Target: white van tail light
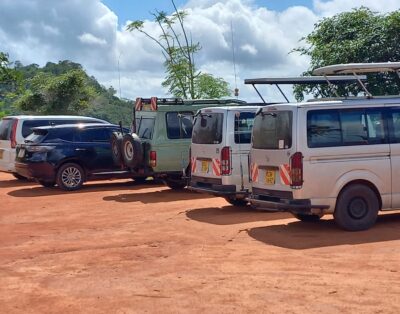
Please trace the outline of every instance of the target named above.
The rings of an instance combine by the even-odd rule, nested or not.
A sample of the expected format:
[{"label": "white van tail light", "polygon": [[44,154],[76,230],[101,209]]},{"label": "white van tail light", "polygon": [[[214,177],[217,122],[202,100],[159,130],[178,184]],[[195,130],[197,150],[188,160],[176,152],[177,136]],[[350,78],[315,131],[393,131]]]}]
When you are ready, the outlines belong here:
[{"label": "white van tail light", "polygon": [[221,175],[231,175],[231,151],[230,147],[226,146],[222,148],[221,153]]},{"label": "white van tail light", "polygon": [[156,151],[150,151],[150,163],[149,161],[150,167],[154,168],[155,166],[156,168],[157,162],[157,156]]},{"label": "white van tail light", "polygon": [[291,180],[290,187],[294,189],[298,189],[302,188],[303,182],[303,156],[301,152],[295,152],[290,158],[290,174]]},{"label": "white van tail light", "polygon": [[11,148],[16,148],[17,144],[16,137],[16,133],[18,122],[17,118],[16,120],[13,121],[13,123],[10,136],[11,144]]}]

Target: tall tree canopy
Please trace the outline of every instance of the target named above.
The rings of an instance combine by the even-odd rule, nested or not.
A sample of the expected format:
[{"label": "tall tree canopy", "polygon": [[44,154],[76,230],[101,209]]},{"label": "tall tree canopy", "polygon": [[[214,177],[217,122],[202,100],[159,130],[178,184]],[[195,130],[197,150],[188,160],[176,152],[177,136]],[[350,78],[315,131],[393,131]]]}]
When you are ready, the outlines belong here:
[{"label": "tall tree canopy", "polygon": [[218,98],[231,95],[228,83],[221,78],[217,78],[210,74],[200,72],[195,65],[195,54],[199,52],[201,48],[200,43],[193,43],[184,26],[184,20],[187,15],[186,11],[179,11],[176,6],[173,0],[171,0],[175,11],[170,17],[165,12],[159,11],[152,14],[161,31],[161,35],[158,38],[154,37],[144,29],[144,22],[139,20],[135,21],[128,25],[127,30],[140,32],[156,43],[160,48],[165,59],[164,65],[166,72],[166,77],[163,83],[163,87],[167,87],[170,93],[177,97],[196,99],[201,98]]},{"label": "tall tree canopy", "polygon": [[[303,39],[307,45],[293,50],[311,58],[310,68],[302,75],[310,75],[315,68],[335,64],[344,63],[400,61],[400,10],[385,14],[378,14],[364,7],[352,11],[341,13],[329,18],[325,18],[316,24],[314,30]],[[400,79],[395,73],[381,73],[379,74],[368,74],[368,88],[372,94],[378,95],[393,94],[400,94]],[[295,98],[300,100],[304,99],[304,93],[312,94],[316,97],[329,95],[328,88],[322,86],[318,89],[314,86],[295,86]],[[342,96],[357,95],[361,90],[358,85],[353,84],[346,87],[341,87],[336,91]]]}]

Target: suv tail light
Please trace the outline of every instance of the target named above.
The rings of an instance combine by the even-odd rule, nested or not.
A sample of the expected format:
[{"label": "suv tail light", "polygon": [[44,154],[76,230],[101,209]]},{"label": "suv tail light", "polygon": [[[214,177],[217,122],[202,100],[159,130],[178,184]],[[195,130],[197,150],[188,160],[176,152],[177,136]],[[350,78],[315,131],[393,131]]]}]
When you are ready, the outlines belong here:
[{"label": "suv tail light", "polygon": [[299,189],[302,188],[303,182],[303,156],[301,152],[295,152],[290,158],[290,164],[291,188],[295,189]]},{"label": "suv tail light", "polygon": [[226,146],[222,148],[221,153],[221,175],[231,175],[231,151],[230,147]]},{"label": "suv tail light", "polygon": [[154,168],[155,166],[156,168],[157,162],[157,155],[156,151],[150,151],[150,159],[149,163],[150,167]]},{"label": "suv tail light", "polygon": [[11,144],[11,148],[16,148],[17,144],[16,137],[16,132],[18,123],[18,119],[15,119],[13,122],[13,123],[10,136]]}]

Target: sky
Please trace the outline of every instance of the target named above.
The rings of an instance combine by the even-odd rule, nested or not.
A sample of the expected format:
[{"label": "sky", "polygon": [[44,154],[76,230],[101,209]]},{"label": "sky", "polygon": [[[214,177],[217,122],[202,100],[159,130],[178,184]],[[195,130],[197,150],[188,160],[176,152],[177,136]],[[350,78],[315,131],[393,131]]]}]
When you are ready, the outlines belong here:
[{"label": "sky", "polygon": [[[34,63],[43,66],[49,61],[56,63],[62,59],[80,63],[89,75],[93,76],[105,87],[113,86],[117,91],[117,96],[129,99],[154,96],[169,97],[168,91],[160,85],[165,77],[162,52],[156,45],[140,33],[126,31],[126,25],[132,20],[145,20],[144,29],[155,37],[159,36],[159,29],[152,20],[151,12],[157,11],[173,12],[172,2],[167,0],[0,0],[0,51],[8,53],[11,61],[20,61],[25,65]],[[249,78],[284,76],[297,76],[309,68],[309,58],[295,53],[289,53],[292,49],[305,44],[298,41],[313,30],[314,24],[323,18],[364,5],[377,12],[384,13],[400,9],[400,0],[198,0],[174,0],[179,9],[185,9],[188,14],[185,24],[193,39],[201,44],[202,48],[196,56],[196,66],[202,71],[224,79],[229,83],[232,90],[237,86],[240,92],[239,98],[250,101],[259,101],[258,97],[253,88],[244,84],[244,79]],[[261,91],[269,101],[281,101],[279,93],[273,89],[266,89]],[[231,52],[235,50],[236,70],[236,81]],[[232,46],[232,34],[234,39]]]}]

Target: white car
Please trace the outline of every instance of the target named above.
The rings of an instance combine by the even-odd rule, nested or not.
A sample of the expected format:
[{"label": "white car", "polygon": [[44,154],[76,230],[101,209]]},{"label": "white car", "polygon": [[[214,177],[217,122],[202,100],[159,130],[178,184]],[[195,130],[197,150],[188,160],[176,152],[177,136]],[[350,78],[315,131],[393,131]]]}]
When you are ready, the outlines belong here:
[{"label": "white car", "polygon": [[[354,231],[368,229],[375,223],[379,210],[389,210],[400,208],[400,186],[397,181],[400,174],[400,96],[375,97],[369,94],[364,85],[366,96],[343,99],[312,100],[307,102],[272,105],[263,108],[257,115],[254,121],[252,144],[250,155],[250,172],[252,191],[249,201],[253,206],[269,210],[280,210],[292,212],[298,219],[305,221],[317,220],[325,214],[333,214],[337,224],[344,229]],[[400,62],[393,63],[336,65],[320,69],[316,74],[359,73],[385,71],[397,71],[400,67]]]},{"label": "white car", "polygon": [[248,154],[250,149],[251,135],[255,113],[260,107],[258,106],[228,106],[226,107],[215,107],[202,109],[196,114],[193,128],[191,150],[191,172],[190,189],[195,191],[202,192],[224,197],[230,203],[234,205],[246,205],[248,201],[244,199],[248,196],[250,187],[248,173]]},{"label": "white car", "polygon": [[106,121],[94,118],[82,116],[72,116],[62,115],[42,116],[19,115],[17,116],[8,116],[3,118],[0,122],[0,171],[12,173],[17,179],[23,179],[25,178],[16,173],[15,167],[16,147],[19,144],[24,143],[25,138],[32,133],[32,128],[35,127],[51,125],[83,123],[108,123]]}]

